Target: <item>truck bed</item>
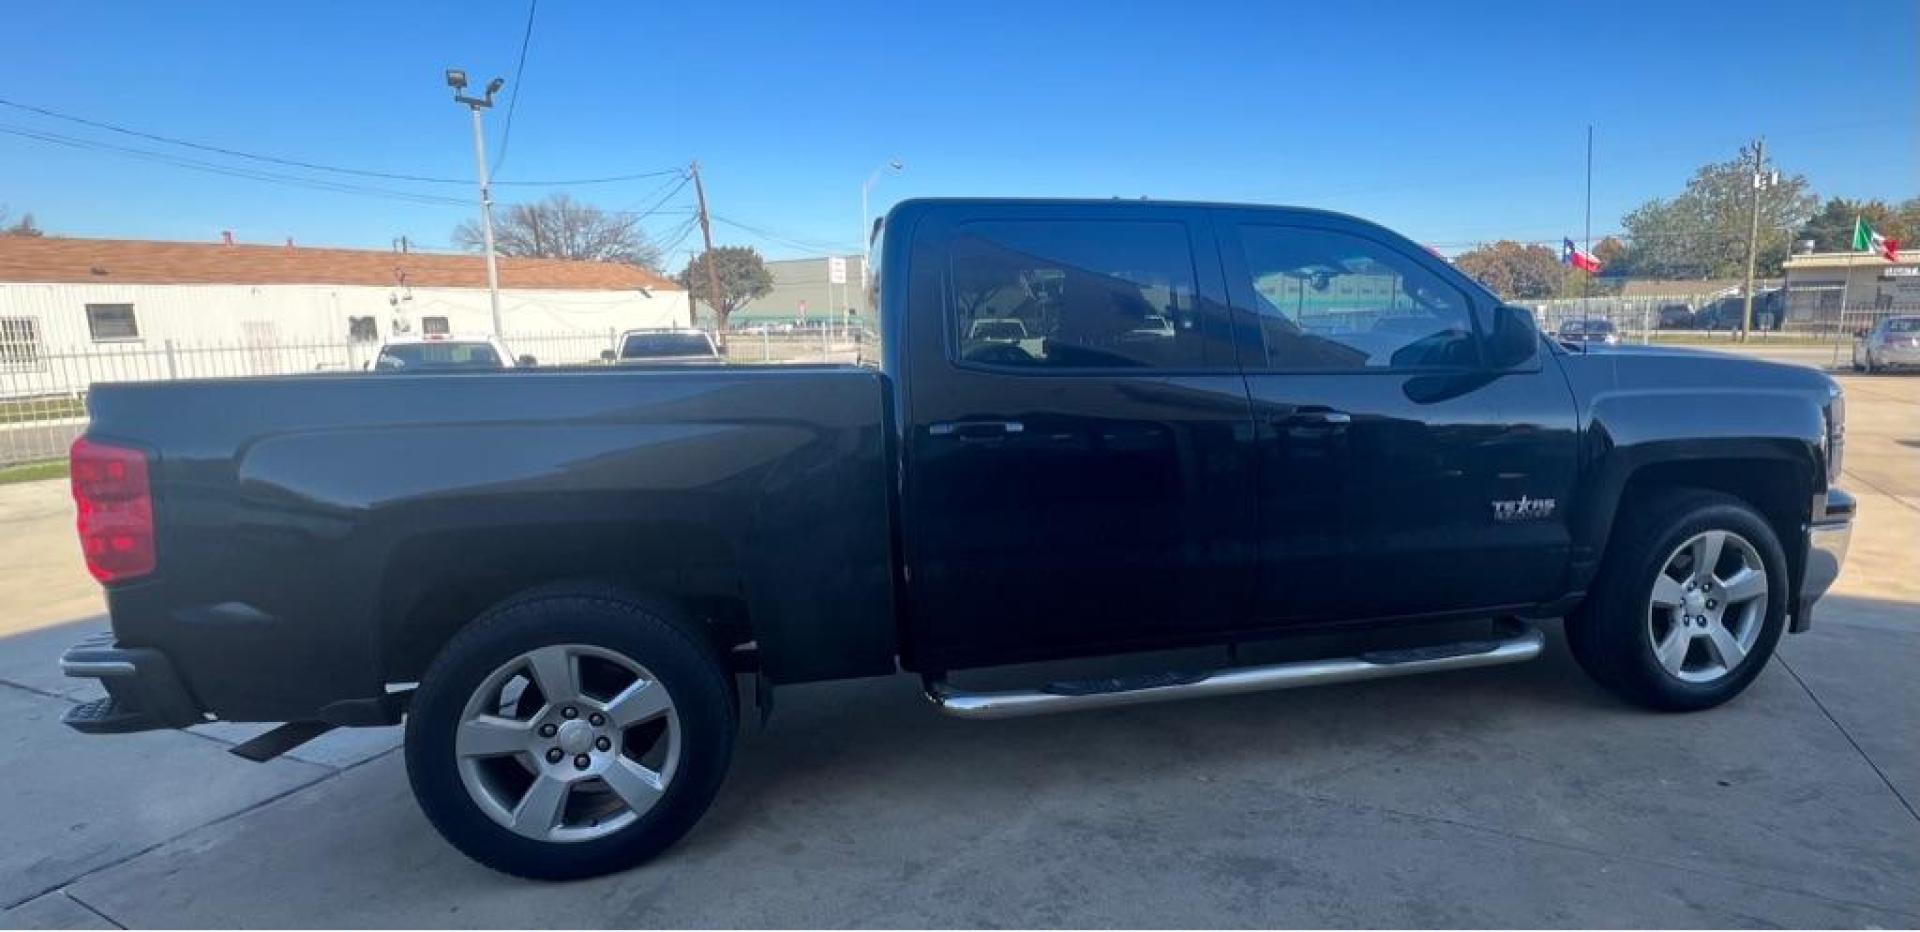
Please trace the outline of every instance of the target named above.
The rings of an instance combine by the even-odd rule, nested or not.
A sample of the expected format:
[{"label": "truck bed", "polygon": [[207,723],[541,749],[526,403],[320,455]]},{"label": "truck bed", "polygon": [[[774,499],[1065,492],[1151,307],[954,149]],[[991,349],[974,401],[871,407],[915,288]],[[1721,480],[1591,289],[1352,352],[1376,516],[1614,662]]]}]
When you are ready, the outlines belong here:
[{"label": "truck bed", "polygon": [[891,671],[894,656],[887,394],[881,373],[849,367],[683,370],[590,369],[413,376],[334,375],[101,385],[90,398],[90,438],[143,448],[151,457],[158,554],[154,575],[108,589],[117,641],[181,658],[179,674],[204,710],[235,720],[325,720],[354,725],[389,716],[386,685],[414,680],[451,629],[526,581],[569,574],[630,580],[643,591],[670,593],[689,610],[725,625],[750,618],[768,676],[786,682]]}]

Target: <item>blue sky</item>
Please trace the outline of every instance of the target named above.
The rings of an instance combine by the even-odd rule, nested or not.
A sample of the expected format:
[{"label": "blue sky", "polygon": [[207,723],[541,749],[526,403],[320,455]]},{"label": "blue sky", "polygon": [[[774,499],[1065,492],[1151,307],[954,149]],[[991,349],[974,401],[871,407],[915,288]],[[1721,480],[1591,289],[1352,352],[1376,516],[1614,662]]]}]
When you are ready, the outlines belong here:
[{"label": "blue sky", "polygon": [[[538,13],[501,181],[594,177],[671,168],[699,158],[715,215],[762,232],[721,223],[715,238],[787,257],[857,247],[861,180],[891,157],[907,165],[875,186],[876,207],[910,195],[1141,196],[1303,204],[1359,213],[1450,251],[1477,240],[1580,237],[1585,126],[1595,125],[1594,235],[1643,200],[1677,192],[1695,165],[1732,156],[1742,141],[1764,132],[1781,169],[1806,174],[1820,194],[1896,199],[1920,195],[1920,27],[1914,2],[1569,4],[1009,3],[658,4],[543,1]],[[449,100],[442,69],[459,64],[477,79],[512,74],[528,9],[525,3],[11,3],[0,97],[160,134],[312,162],[404,174],[471,178],[467,113]],[[439,247],[472,207],[304,188],[220,175],[18,136],[20,130],[126,145],[239,167],[465,200],[472,187],[347,178],[260,165],[163,146],[0,107],[0,202],[58,234],[212,240],[228,228],[244,241],[385,247],[398,235]],[[606,208],[644,210],[673,190],[669,176],[564,190]],[[677,191],[643,224],[668,240],[686,233],[692,190]],[[505,106],[488,115],[491,147],[498,152]],[[500,200],[539,196],[546,188],[501,186]],[[698,234],[677,242],[676,266]]]}]

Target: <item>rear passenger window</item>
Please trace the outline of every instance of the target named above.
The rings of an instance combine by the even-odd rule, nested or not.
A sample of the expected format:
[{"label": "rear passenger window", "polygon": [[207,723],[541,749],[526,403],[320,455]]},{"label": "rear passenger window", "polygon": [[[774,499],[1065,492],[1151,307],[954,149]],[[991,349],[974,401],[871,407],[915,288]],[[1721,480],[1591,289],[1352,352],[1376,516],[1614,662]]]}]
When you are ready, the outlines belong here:
[{"label": "rear passenger window", "polygon": [[962,225],[952,245],[949,305],[953,342],[962,361],[998,366],[1053,369],[1124,368],[1196,369],[1205,365],[1205,343],[1196,301],[1193,255],[1184,223],[1144,221],[990,221]]},{"label": "rear passenger window", "polygon": [[1473,366],[1479,358],[1467,297],[1411,258],[1374,241],[1333,231],[1298,227],[1245,225],[1238,228],[1256,315],[1268,369],[1306,371],[1396,369]]}]

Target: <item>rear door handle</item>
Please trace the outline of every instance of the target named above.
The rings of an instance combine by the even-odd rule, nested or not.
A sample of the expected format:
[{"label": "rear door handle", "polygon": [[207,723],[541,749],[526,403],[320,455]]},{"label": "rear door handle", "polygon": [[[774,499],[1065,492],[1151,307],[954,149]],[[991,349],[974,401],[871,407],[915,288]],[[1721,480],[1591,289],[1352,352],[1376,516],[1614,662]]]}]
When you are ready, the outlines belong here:
[{"label": "rear door handle", "polygon": [[1024,432],[1024,424],[1017,420],[972,420],[937,422],[929,425],[929,435],[935,437],[957,438],[963,441],[994,439]]}]

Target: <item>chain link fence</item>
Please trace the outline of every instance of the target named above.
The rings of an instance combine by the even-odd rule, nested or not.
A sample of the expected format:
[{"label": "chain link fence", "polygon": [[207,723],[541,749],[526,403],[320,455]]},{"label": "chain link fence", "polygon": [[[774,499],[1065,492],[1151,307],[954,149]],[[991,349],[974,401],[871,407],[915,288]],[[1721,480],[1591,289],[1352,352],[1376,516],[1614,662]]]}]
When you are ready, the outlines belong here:
[{"label": "chain link fence", "polygon": [[[332,373],[347,375],[369,370],[380,348],[373,342],[315,343],[191,343],[167,340],[150,343],[98,344],[59,348],[8,342],[0,359],[0,468],[61,459],[87,423],[86,397],[92,386],[102,383]],[[736,365],[859,363],[873,352],[873,335],[859,330],[817,328],[787,331],[733,332],[724,343],[727,362]],[[507,335],[502,341],[516,356],[533,356],[538,367],[606,366],[619,334],[610,331]]]},{"label": "chain link fence", "polygon": [[[1555,333],[1593,329],[1587,322],[1605,321],[1622,341],[1640,343],[1699,343],[1732,342],[1741,339],[1746,302],[1738,293],[1704,298],[1698,295],[1636,296],[1613,295],[1514,303],[1533,309],[1543,331]],[[1920,314],[1920,307],[1840,305],[1838,292],[1824,295],[1819,289],[1761,290],[1755,297],[1748,339],[1781,343],[1844,345],[1885,317]]]}]

